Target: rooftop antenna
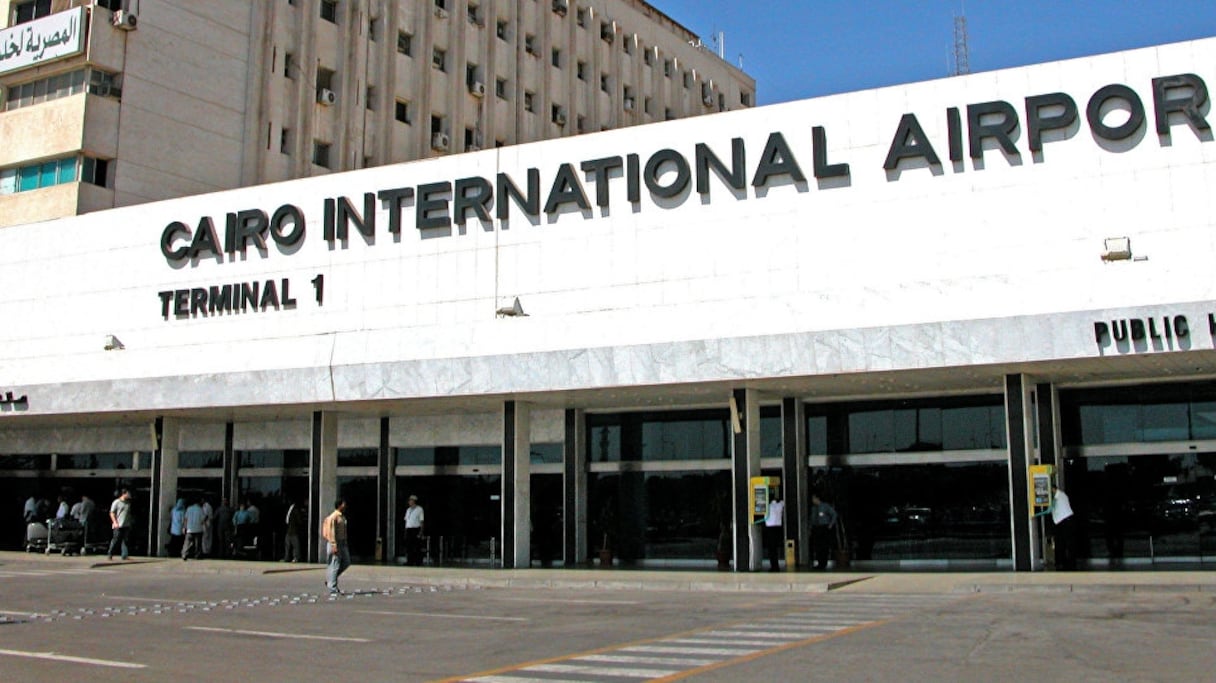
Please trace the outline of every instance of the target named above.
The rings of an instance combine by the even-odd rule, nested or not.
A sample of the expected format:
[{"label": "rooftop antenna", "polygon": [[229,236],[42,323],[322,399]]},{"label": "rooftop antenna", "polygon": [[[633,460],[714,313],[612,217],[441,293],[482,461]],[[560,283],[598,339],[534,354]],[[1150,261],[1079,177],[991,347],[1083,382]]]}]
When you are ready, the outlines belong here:
[{"label": "rooftop antenna", "polygon": [[967,26],[965,14],[960,13],[954,17],[954,67],[952,75],[957,76],[971,73],[969,62],[969,52]]}]

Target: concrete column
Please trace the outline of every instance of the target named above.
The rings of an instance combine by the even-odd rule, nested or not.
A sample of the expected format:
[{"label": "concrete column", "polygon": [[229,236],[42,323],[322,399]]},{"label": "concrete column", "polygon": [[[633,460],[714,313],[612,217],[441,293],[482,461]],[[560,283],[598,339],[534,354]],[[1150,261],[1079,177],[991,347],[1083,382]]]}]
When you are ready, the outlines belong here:
[{"label": "concrete column", "polygon": [[309,528],[307,536],[308,556],[310,562],[322,561],[321,538],[320,534],[322,522],[333,511],[333,504],[338,492],[337,479],[337,415],[331,412],[317,411],[313,413],[309,468]]},{"label": "concrete column", "polygon": [[502,555],[504,568],[526,568],[530,566],[530,534],[531,530],[530,509],[530,410],[528,404],[508,400],[504,406],[503,432],[502,503],[503,537]]},{"label": "concrete column", "polygon": [[563,489],[564,501],[563,516],[564,538],[563,562],[565,567],[570,568],[585,562],[588,556],[587,497],[587,443],[585,410],[568,408],[565,412],[565,444],[563,454]]},{"label": "concrete column", "polygon": [[222,482],[222,497],[228,500],[231,507],[235,510],[238,502],[237,497],[239,493],[238,478],[238,464],[236,459],[234,443],[234,422],[227,422],[225,428],[225,437],[222,458],[223,477]]},{"label": "concrete column", "polygon": [[1028,466],[1034,463],[1034,413],[1031,392],[1032,385],[1024,375],[1010,374],[1005,377],[1005,403],[1009,456],[1008,464],[1010,485],[1009,489],[1013,546],[1012,550],[1014,571],[1031,571],[1034,566],[1035,554],[1033,540],[1029,497]]},{"label": "concrete column", "polygon": [[166,556],[172,509],[177,498],[179,465],[180,422],[171,418],[158,418],[154,424],[155,440],[160,449],[153,456],[153,480],[156,494],[152,503],[156,517],[149,525],[149,555]]},{"label": "concrete column", "polygon": [[807,462],[806,425],[805,406],[799,398],[787,397],[782,400],[783,458],[782,489],[785,511],[784,533],[787,540],[795,540],[798,566],[809,566],[811,562],[809,523],[810,480]]},{"label": "concrete column", "polygon": [[759,406],[755,389],[737,389],[732,392],[731,427],[734,437],[732,441],[732,469],[734,548],[734,571],[753,571],[758,568],[762,555],[762,530],[752,522],[752,513],[749,502],[750,478],[761,475],[760,454],[760,425]]},{"label": "concrete column", "polygon": [[379,445],[378,451],[377,508],[376,514],[377,532],[376,538],[380,539],[381,561],[385,563],[391,563],[391,558],[395,557],[396,531],[395,510],[395,464],[389,442],[390,422],[388,417],[381,417],[380,422]]}]

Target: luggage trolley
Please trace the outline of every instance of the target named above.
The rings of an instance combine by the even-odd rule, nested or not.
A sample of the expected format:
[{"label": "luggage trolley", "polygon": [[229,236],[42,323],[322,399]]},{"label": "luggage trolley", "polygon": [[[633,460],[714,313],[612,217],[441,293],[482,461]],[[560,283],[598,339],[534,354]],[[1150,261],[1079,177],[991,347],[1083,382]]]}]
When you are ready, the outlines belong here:
[{"label": "luggage trolley", "polygon": [[84,526],[77,520],[70,518],[48,520],[45,553],[59,552],[63,555],[81,554],[84,547]]}]

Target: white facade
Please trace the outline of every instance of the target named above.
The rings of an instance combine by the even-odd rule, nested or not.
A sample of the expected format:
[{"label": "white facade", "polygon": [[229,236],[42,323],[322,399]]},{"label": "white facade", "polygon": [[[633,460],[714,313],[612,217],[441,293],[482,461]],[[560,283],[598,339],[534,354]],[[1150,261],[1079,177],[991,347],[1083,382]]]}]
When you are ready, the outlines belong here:
[{"label": "white facade", "polygon": [[[19,452],[32,432],[125,423],[142,430],[156,416],[196,422],[274,423],[324,411],[413,425],[490,415],[481,438],[497,440],[494,418],[506,400],[528,405],[550,437],[560,432],[560,409],[599,410],[724,405],[736,390],[765,403],[788,397],[811,401],[1005,391],[1010,375],[1063,386],[1208,378],[1216,374],[1216,285],[1205,275],[1216,256],[1212,225],[1216,153],[1207,121],[1216,39],[881,89],[653,125],[159,202],[0,231],[3,389],[13,395],[0,418],[0,451]],[[223,252],[226,214],[258,209],[264,221],[285,206],[299,207],[306,228],[299,242],[218,256],[194,235],[211,220]],[[273,282],[279,303],[241,312],[191,313],[190,306],[222,285]],[[326,200],[344,197],[366,224],[365,193],[373,193],[374,232],[366,239],[352,222],[347,240],[325,240]],[[419,220],[451,218],[459,192],[435,184],[464,182],[466,198],[484,190],[478,177],[495,190],[484,221],[469,207],[464,224],[418,229]],[[525,195],[531,168],[539,179],[534,216],[499,190],[502,173]],[[728,186],[733,143],[744,151],[741,189]],[[703,172],[696,161],[702,143],[723,168]],[[1129,239],[1130,259],[1107,253],[1107,239]],[[400,187],[414,190],[395,213],[386,197]],[[1031,118],[1043,122],[1042,147],[1031,152]],[[517,298],[526,316],[501,315]],[[194,245],[198,259],[168,257]],[[282,222],[283,243],[300,225]],[[1026,101],[1053,94],[1042,108]]]},{"label": "white facade", "polygon": [[[882,169],[902,114],[914,113],[941,157],[946,158],[946,108],[1004,99],[1022,113],[1026,96],[1067,92],[1082,106],[1104,84],[1123,83],[1135,90],[1152,115],[1152,78],[1181,73],[1198,73],[1212,42],[1199,42],[812,100],[702,119],[696,127],[672,123],[150,204],[2,232],[5,319],[17,322],[4,331],[6,382],[33,396],[30,415],[255,404],[290,404],[491,395],[713,382],[801,381],[838,374],[1123,357],[1094,343],[1093,321],[1186,313],[1192,329],[1187,351],[1211,350],[1205,318],[1212,290],[1199,275],[1212,256],[1210,179],[1213,148],[1184,122],[1171,121],[1168,137],[1143,131],[1118,149],[1106,150],[1082,119],[1066,139],[1052,132],[1041,153],[1031,155],[1020,132],[1016,161],[986,141],[982,158],[931,170],[911,159],[894,172]],[[639,203],[629,202],[622,168],[610,174],[608,207],[595,207],[596,182],[581,170],[576,174],[593,210],[570,208],[530,219],[513,203],[508,222],[471,220],[450,230],[414,228],[417,201],[403,204],[400,240],[388,232],[389,213],[378,200],[374,245],[354,231],[346,243],[331,246],[322,236],[324,198],[348,197],[361,213],[364,193],[504,173],[524,188],[528,168],[538,168],[543,205],[561,165],[636,153],[642,163],[668,148],[692,162],[698,142],[729,163],[731,139],[745,144],[748,188],[734,193],[714,174],[704,196],[691,187],[672,199],[659,199],[643,185]],[[210,216],[222,241],[225,213],[257,208],[269,215],[286,203],[302,209],[308,233],[293,254],[276,247],[172,268],[158,248],[162,229],[177,220],[192,230]],[[238,314],[163,316],[158,292],[267,280],[289,280],[295,308]],[[762,188],[750,186],[766,140],[782,133],[808,182],[777,174]],[[829,164],[848,163],[850,176],[818,182],[813,176],[811,125],[825,128]],[[1129,236],[1136,260],[1107,263],[1100,258],[1106,238]],[[495,317],[518,296],[528,317]],[[207,382],[208,392],[181,391],[183,377]],[[104,337],[115,334],[126,347],[120,352],[103,351]],[[324,276],[324,304],[318,305],[311,279]]]}]

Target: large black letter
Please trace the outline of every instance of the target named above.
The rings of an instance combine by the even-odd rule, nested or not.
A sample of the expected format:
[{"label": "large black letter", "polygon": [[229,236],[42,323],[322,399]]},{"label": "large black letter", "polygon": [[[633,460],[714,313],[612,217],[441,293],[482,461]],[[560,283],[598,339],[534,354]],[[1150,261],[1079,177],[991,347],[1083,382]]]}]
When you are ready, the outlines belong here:
[{"label": "large black letter", "polygon": [[902,116],[883,166],[886,171],[895,170],[902,159],[922,157],[931,165],[940,165],[940,161],[929,140],[914,114],[907,113]]},{"label": "large black letter", "polygon": [[[1169,132],[1168,117],[1170,113],[1176,112],[1184,114],[1196,131],[1206,131],[1211,128],[1199,111],[1207,103],[1208,95],[1204,81],[1195,74],[1181,74],[1157,78],[1152,80],[1157,133],[1166,136]],[[1190,90],[1179,97],[1170,97],[1170,91],[1183,89]]]},{"label": "large black letter", "polygon": [[[1058,92],[1047,94],[1027,97],[1025,101],[1026,110],[1027,134],[1029,149],[1034,153],[1042,150],[1042,133],[1047,130],[1062,129],[1068,128],[1077,120],[1078,112],[1075,102],[1068,94]],[[1062,109],[1059,114],[1050,116],[1042,116],[1042,110],[1048,107],[1058,107]]]}]

